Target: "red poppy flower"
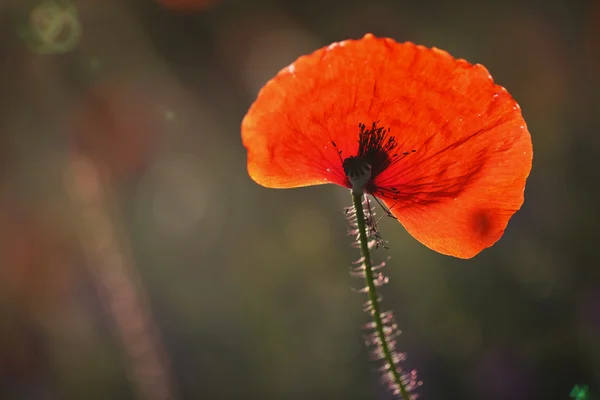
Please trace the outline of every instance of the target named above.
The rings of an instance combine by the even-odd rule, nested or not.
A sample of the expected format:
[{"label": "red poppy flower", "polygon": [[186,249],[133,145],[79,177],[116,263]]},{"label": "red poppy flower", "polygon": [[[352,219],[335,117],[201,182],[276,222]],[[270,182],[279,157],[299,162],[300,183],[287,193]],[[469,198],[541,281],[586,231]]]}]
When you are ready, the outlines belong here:
[{"label": "red poppy flower", "polygon": [[364,38],[336,43],[299,58],[264,86],[242,122],[242,140],[248,151],[248,169],[250,177],[261,185],[272,188],[288,188],[329,183],[364,191],[381,199],[409,232],[418,240],[435,251],[461,258],[469,258],[495,243],[502,235],[510,218],[522,205],[526,179],[531,169],[532,157],[531,139],[517,104],[504,88],[495,84],[485,67],[455,59],[445,51],[427,48],[410,43],[401,43],[367,34]]}]

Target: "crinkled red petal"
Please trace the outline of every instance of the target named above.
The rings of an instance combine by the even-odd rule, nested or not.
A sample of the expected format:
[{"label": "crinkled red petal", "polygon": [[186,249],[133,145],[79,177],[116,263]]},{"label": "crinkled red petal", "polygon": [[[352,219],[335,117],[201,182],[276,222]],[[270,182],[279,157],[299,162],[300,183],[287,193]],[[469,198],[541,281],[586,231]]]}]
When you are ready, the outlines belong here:
[{"label": "crinkled red petal", "polygon": [[390,128],[398,143],[397,152],[411,152],[375,178],[372,187],[375,195],[382,198],[410,233],[425,245],[439,252],[467,259],[496,242],[501,236],[510,218],[522,205],[525,182],[531,168],[532,155],[531,140],[518,106],[505,89],[495,84],[485,67],[455,59],[443,51],[367,35],[362,39],[337,43],[300,58],[264,86],[242,123],[242,139],[248,151],[248,168],[250,176],[261,185],[280,188],[311,185],[329,182],[348,186],[337,150],[342,152],[342,158],[356,154],[358,145],[358,124],[380,121],[379,125]]}]

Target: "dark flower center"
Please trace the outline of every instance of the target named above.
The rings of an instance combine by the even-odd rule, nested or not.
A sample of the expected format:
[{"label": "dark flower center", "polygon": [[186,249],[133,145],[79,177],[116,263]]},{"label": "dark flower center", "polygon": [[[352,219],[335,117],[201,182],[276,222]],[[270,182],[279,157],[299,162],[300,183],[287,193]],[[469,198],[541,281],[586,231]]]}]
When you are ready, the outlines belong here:
[{"label": "dark flower center", "polygon": [[[390,135],[390,128],[379,127],[377,121],[372,123],[369,130],[365,124],[359,122],[359,143],[358,154],[342,159],[342,152],[338,151],[344,172],[355,192],[362,192],[364,187],[368,185],[372,187],[368,190],[373,190],[373,180],[381,173],[391,165],[400,160],[415,150],[408,152],[397,153],[395,150],[398,144],[394,136]],[[337,148],[335,142],[331,143]]]},{"label": "dark flower center", "polygon": [[343,168],[346,175],[352,186],[354,191],[362,191],[362,188],[390,165],[397,154],[391,154],[397,145],[395,138],[389,134],[391,129],[377,126],[378,121],[372,123],[371,129],[367,129],[365,124],[359,122],[359,147],[357,155],[348,157],[343,160]]},{"label": "dark flower center", "polygon": [[371,178],[374,179],[377,175],[385,170],[392,162],[393,159],[399,155],[391,153],[398,146],[394,136],[390,135],[390,128],[378,127],[377,125],[379,121],[372,123],[371,129],[367,129],[366,124],[359,123],[360,132],[359,135],[359,143],[358,156],[364,158],[371,166]]}]

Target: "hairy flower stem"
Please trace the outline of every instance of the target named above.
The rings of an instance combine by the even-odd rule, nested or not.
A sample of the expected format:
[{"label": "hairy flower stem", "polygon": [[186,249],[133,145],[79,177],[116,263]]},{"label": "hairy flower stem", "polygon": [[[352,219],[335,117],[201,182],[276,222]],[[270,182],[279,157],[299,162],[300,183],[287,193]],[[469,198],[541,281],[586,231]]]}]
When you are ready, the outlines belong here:
[{"label": "hairy flower stem", "polygon": [[386,325],[383,320],[377,292],[377,286],[375,280],[369,245],[369,236],[367,233],[366,220],[362,202],[363,194],[352,191],[353,204],[356,214],[356,223],[358,231],[358,239],[363,258],[364,274],[364,278],[367,286],[366,289],[370,305],[370,312],[377,338],[377,345],[382,355],[383,360],[388,366],[388,371],[390,374],[391,383],[398,389],[403,400],[411,400],[411,396],[405,380],[403,377],[394,355],[395,352],[394,347],[385,331]]}]

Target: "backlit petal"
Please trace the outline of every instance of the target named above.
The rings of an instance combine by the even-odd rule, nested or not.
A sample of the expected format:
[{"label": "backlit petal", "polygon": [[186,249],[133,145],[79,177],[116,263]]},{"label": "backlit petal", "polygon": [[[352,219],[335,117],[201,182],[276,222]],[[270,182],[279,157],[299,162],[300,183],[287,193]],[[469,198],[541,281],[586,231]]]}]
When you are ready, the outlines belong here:
[{"label": "backlit petal", "polygon": [[[393,194],[386,190],[388,197],[383,197],[384,201],[411,235],[428,247],[440,253],[462,258],[470,258],[492,245],[502,236],[510,218],[523,204],[525,183],[531,167],[532,150],[530,137],[524,125],[520,125],[516,119],[491,128],[477,136],[485,136],[479,140],[471,139],[475,144],[470,145],[458,145],[457,150],[465,156],[452,161],[446,160],[439,164],[423,162],[423,166],[431,165],[431,170],[421,169],[423,178],[396,185],[399,193]],[[502,137],[500,142],[492,139]]]}]

